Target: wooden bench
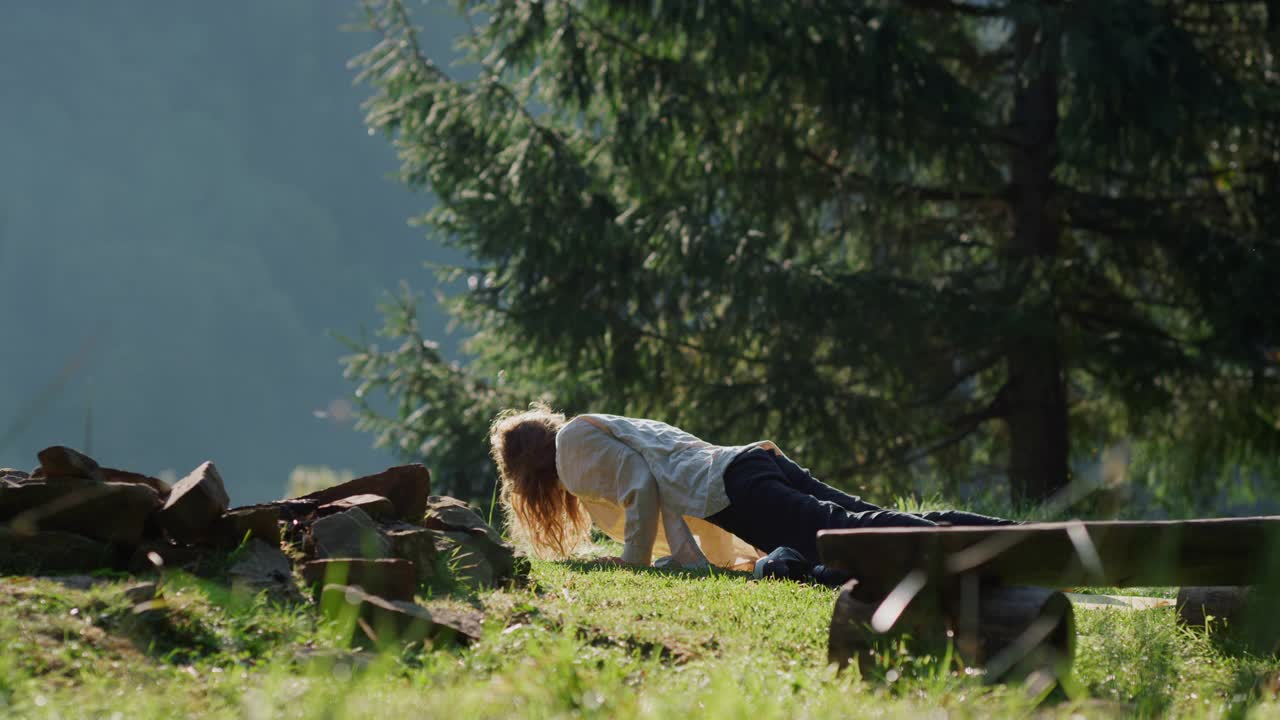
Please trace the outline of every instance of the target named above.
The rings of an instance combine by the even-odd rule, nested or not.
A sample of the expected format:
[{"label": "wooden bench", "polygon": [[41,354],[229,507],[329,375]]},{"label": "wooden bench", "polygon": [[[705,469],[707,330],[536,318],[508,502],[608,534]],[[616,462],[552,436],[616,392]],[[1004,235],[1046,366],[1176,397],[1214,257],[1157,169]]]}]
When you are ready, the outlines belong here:
[{"label": "wooden bench", "polygon": [[1073,659],[1075,640],[1074,612],[1062,589],[1082,585],[1122,587],[1147,586],[1244,586],[1280,577],[1280,516],[1176,521],[1076,521],[993,527],[916,527],[821,531],[817,537],[821,561],[855,577],[841,589],[833,614],[829,643],[829,659],[843,665],[854,659],[865,664],[881,639],[906,633],[923,640],[953,640],[955,650],[968,665],[987,667],[988,677],[996,680],[1017,670],[1065,673]]}]

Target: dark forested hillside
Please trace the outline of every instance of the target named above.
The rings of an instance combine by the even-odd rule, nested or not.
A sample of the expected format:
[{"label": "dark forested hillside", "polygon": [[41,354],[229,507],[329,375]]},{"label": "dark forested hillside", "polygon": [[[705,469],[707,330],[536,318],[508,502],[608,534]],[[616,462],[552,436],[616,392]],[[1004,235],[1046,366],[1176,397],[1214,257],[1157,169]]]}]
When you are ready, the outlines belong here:
[{"label": "dark forested hillside", "polygon": [[[359,104],[368,90],[354,86],[346,62],[370,41],[340,27],[354,19],[354,3],[277,0],[250,3],[24,2],[8,3],[0,32],[0,342],[0,466],[30,467],[36,448],[55,443],[85,445],[105,463],[153,472],[186,470],[209,457],[219,463],[235,497],[245,502],[279,495],[291,467],[305,463],[365,469],[389,461],[369,448],[371,438],[315,413],[350,393],[337,361],[345,349],[327,334],[377,326],[376,299],[403,278],[422,288],[431,282],[421,263],[438,255],[405,220],[423,207],[387,177],[397,164],[383,140],[366,135]],[[448,48],[457,21],[444,14],[426,30],[437,53]],[[424,322],[440,329],[440,319],[429,306]],[[57,394],[41,392],[65,376]]]}]

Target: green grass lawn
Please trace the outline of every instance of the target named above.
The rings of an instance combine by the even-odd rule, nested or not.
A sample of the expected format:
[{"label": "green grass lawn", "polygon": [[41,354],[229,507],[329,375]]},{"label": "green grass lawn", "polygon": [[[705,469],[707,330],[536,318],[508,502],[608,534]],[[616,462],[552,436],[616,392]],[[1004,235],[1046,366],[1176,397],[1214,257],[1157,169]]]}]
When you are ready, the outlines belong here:
[{"label": "green grass lawn", "polygon": [[216,584],[176,574],[163,580],[163,607],[138,617],[122,594],[128,578],[111,579],[82,591],[45,579],[0,577],[0,717],[75,718],[279,717],[296,718],[536,717],[669,718],[916,717],[1127,717],[1135,715],[1225,716],[1280,715],[1275,697],[1280,664],[1176,627],[1172,610],[1078,612],[1079,641],[1073,681],[1041,702],[1019,685],[985,686],[981,677],[933,659],[898,655],[891,682],[835,672],[826,665],[826,633],[835,591],[785,582],[757,582],[737,573],[690,574],[534,561],[529,586],[443,600],[483,607],[488,617],[484,638],[473,646],[375,656],[345,651],[338,628],[316,623],[310,606],[272,607],[260,598],[236,596]]}]

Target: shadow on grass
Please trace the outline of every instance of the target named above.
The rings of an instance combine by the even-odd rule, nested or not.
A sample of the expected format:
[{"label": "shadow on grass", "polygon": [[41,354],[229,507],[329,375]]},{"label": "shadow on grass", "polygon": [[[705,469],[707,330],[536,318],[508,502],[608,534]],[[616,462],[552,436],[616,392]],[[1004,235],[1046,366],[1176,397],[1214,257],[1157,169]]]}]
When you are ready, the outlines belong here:
[{"label": "shadow on grass", "polygon": [[603,562],[587,560],[564,560],[557,563],[576,572],[590,573],[608,570],[621,570],[633,573],[653,576],[687,578],[691,579],[726,576],[731,578],[736,577],[745,580],[752,580],[753,576],[749,572],[724,569],[712,566],[706,569],[698,569],[678,567],[663,567],[628,565],[620,565]]}]

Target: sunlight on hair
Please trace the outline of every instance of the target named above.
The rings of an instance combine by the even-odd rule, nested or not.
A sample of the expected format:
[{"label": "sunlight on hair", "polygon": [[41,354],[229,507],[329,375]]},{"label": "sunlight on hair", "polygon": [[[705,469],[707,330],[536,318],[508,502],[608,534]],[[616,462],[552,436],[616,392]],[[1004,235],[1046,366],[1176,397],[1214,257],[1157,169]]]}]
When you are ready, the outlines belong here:
[{"label": "sunlight on hair", "polygon": [[588,538],[591,520],[577,499],[560,484],[555,463],[555,436],[567,420],[544,403],[533,403],[526,411],[504,410],[494,419],[490,429],[491,454],[499,474],[501,504],[505,512],[511,537],[540,558],[567,558]]}]

